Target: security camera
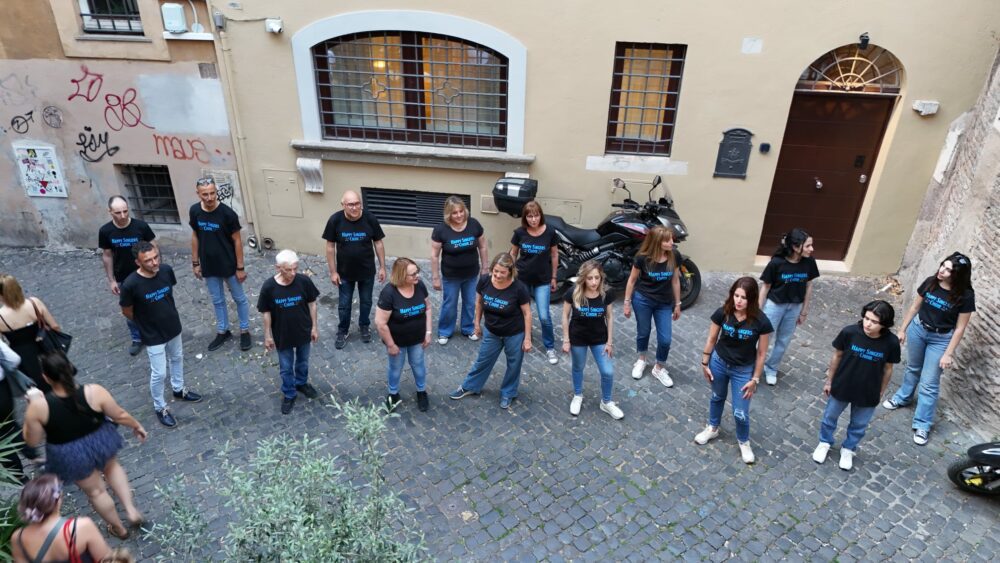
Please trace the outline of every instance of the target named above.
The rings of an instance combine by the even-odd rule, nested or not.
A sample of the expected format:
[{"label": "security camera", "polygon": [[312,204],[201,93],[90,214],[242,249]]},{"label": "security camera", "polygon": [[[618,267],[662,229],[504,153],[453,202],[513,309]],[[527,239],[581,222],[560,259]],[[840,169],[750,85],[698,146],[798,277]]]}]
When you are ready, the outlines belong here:
[{"label": "security camera", "polygon": [[281,18],[267,18],[265,21],[265,28],[267,32],[271,33],[278,34],[282,33],[283,29],[283,23]]}]

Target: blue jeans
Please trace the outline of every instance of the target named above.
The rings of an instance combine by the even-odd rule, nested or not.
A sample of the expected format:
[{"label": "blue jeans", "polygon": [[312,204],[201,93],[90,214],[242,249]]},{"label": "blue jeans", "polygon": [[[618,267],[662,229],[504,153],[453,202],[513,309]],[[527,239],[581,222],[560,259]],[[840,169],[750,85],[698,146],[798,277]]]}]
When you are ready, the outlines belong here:
[{"label": "blue jeans", "polygon": [[524,354],[521,347],[524,340],[524,333],[519,333],[512,336],[501,336],[495,335],[484,328],[482,341],[477,358],[461,386],[465,390],[477,393],[481,392],[501,352],[504,351],[506,359],[506,368],[500,390],[501,397],[513,398],[517,396],[523,358]]},{"label": "blue jeans", "polygon": [[424,348],[420,343],[406,347],[399,347],[399,352],[396,356],[388,355],[388,390],[389,394],[395,394],[399,392],[399,384],[406,359],[409,358],[409,364],[413,373],[416,389],[419,392],[425,391],[426,385],[426,369],[424,357]]},{"label": "blue jeans", "polygon": [[241,332],[249,330],[249,304],[242,285],[234,275],[227,278],[217,277],[204,277],[213,302],[217,323],[217,332],[224,333],[229,327],[228,313],[224,295],[224,284],[228,285],[230,293],[237,307]]},{"label": "blue jeans", "polygon": [[741,366],[727,363],[713,351],[709,365],[713,375],[713,380],[711,384],[712,394],[710,402],[709,419],[708,424],[718,429],[727,396],[731,388],[732,393],[731,402],[736,429],[736,434],[738,441],[745,442],[749,440],[750,426],[750,400],[743,397],[742,387],[749,382],[753,374],[754,364],[750,364]]},{"label": "blue jeans", "polygon": [[308,382],[308,372],[311,342],[307,342],[297,347],[291,347],[277,350],[279,365],[279,372],[281,379],[281,391],[286,398],[293,399],[297,396],[296,387],[304,385]]},{"label": "blue jeans", "polygon": [[789,303],[779,304],[767,299],[763,311],[774,329],[774,333],[770,339],[773,343],[771,351],[765,362],[764,373],[768,376],[776,376],[782,359],[793,336],[803,304],[799,303]]},{"label": "blue jeans", "polygon": [[656,362],[663,364],[667,360],[671,346],[672,336],[672,320],[673,304],[665,304],[644,296],[636,290],[632,296],[632,308],[637,322],[636,349],[640,354],[644,354],[648,347],[653,322],[655,320],[657,337]]},{"label": "blue jeans", "polygon": [[554,340],[553,325],[551,317],[550,306],[551,288],[549,284],[534,286],[528,286],[536,307],[536,311],[541,325],[542,341],[545,350],[552,350],[554,347]]},{"label": "blue jeans", "polygon": [[849,404],[851,406],[850,419],[845,438],[841,448],[854,451],[865,434],[868,426],[875,412],[875,407],[861,407],[837,399],[831,395],[828,400],[821,422],[819,437],[820,441],[832,445],[839,417]]},{"label": "blue jeans", "polygon": [[606,355],[604,343],[588,346],[571,346],[572,367],[571,371],[574,390],[575,395],[582,395],[583,389],[583,377],[587,359],[587,352],[590,351],[594,358],[601,378],[601,384],[602,402],[612,402],[613,372],[613,365],[611,359]]},{"label": "blue jeans", "polygon": [[141,342],[141,335],[138,326],[135,322],[130,319],[126,318],[126,322],[130,335],[132,342]]},{"label": "blue jeans", "polygon": [[342,278],[338,288],[339,316],[338,333],[347,333],[350,327],[351,311],[355,286],[357,286],[359,297],[359,327],[369,327],[371,322],[370,315],[372,304],[372,295],[374,287],[374,277],[360,280],[347,280]]},{"label": "blue jeans", "polygon": [[909,404],[916,393],[917,404],[912,421],[912,428],[929,431],[933,423],[940,386],[941,369],[939,363],[951,340],[954,331],[942,334],[927,332],[916,317],[907,327],[906,352],[907,365],[902,384],[893,397],[893,402],[902,405]]},{"label": "blue jeans", "polygon": [[155,411],[161,411],[167,406],[163,396],[165,389],[164,380],[169,367],[170,378],[173,391],[180,391],[184,388],[183,365],[183,351],[181,334],[164,344],[145,346],[150,363],[150,388]]},{"label": "blue jeans", "polygon": [[467,279],[442,278],[442,302],[438,325],[438,337],[450,338],[454,333],[456,319],[458,311],[459,296],[462,302],[461,315],[461,333],[468,336],[474,332],[474,314],[476,299],[476,287],[478,275]]}]

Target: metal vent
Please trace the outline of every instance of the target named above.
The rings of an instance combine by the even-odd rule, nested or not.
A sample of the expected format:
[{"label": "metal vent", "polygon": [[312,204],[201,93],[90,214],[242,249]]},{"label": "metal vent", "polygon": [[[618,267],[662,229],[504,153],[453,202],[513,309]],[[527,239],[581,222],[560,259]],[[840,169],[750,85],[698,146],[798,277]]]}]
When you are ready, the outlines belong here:
[{"label": "metal vent", "polygon": [[471,200],[470,195],[391,189],[362,187],[362,193],[364,208],[375,215],[381,224],[427,227],[434,227],[443,221],[443,214],[445,199],[452,195],[456,195],[464,201],[467,208],[471,210]]}]

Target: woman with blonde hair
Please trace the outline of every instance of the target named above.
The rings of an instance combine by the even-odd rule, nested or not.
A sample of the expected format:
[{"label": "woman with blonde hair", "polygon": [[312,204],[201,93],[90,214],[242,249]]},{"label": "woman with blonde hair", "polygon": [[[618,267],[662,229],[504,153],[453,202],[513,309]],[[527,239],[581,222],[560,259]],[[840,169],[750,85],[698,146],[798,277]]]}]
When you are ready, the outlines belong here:
[{"label": "woman with blonde hair", "polygon": [[623,310],[625,317],[630,317],[634,308],[636,316],[637,330],[636,342],[638,357],[632,369],[632,379],[641,379],[647,363],[646,355],[653,321],[656,325],[657,345],[652,375],[665,387],[673,387],[673,382],[665,366],[672,342],[672,321],[678,320],[681,314],[680,293],[680,265],[684,259],[674,247],[674,230],[668,227],[658,226],[649,230],[636,256],[627,282]]},{"label": "woman with blonde hair", "polygon": [[53,317],[44,303],[38,297],[25,297],[21,286],[12,275],[0,274],[0,334],[7,338],[11,349],[21,357],[20,369],[24,374],[30,377],[43,392],[50,390],[48,383],[44,380],[39,362],[39,356],[42,350],[37,340],[40,321],[57,331],[62,329]]},{"label": "woman with blonde hair", "polygon": [[389,282],[382,290],[378,298],[375,319],[376,329],[386,347],[389,356],[387,405],[391,408],[401,401],[399,385],[404,362],[408,357],[416,385],[418,410],[425,412],[428,408],[429,402],[426,390],[426,369],[423,350],[431,344],[432,330],[431,304],[428,291],[421,280],[419,267],[410,258],[400,257],[393,264]]},{"label": "woman with blonde hair", "polygon": [[612,400],[613,372],[612,356],[613,352],[613,295],[607,290],[605,273],[598,262],[591,260],[581,265],[572,291],[567,293],[564,299],[562,319],[563,335],[563,353],[571,353],[574,395],[570,405],[570,413],[574,416],[579,415],[583,400],[583,374],[589,350],[593,356],[601,378],[601,410],[617,420],[625,416]]},{"label": "woman with blonde hair", "polygon": [[476,287],[479,275],[486,274],[488,258],[484,229],[475,218],[470,217],[464,201],[459,196],[449,196],[445,201],[443,222],[434,228],[431,235],[431,258],[432,285],[434,289],[442,291],[442,302],[437,331],[438,344],[445,345],[454,333],[460,296],[462,302],[460,320],[461,333],[472,340],[478,339],[474,332],[474,314],[476,298]]}]

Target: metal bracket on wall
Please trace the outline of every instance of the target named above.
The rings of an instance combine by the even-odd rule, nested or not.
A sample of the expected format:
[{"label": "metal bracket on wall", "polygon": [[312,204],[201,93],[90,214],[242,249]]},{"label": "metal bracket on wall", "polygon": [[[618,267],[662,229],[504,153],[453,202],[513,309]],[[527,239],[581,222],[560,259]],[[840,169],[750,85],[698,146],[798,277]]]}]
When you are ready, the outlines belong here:
[{"label": "metal bracket on wall", "polygon": [[305,186],[304,188],[306,192],[315,193],[324,193],[322,164],[322,160],[313,158],[296,158],[296,166],[304,181]]}]

